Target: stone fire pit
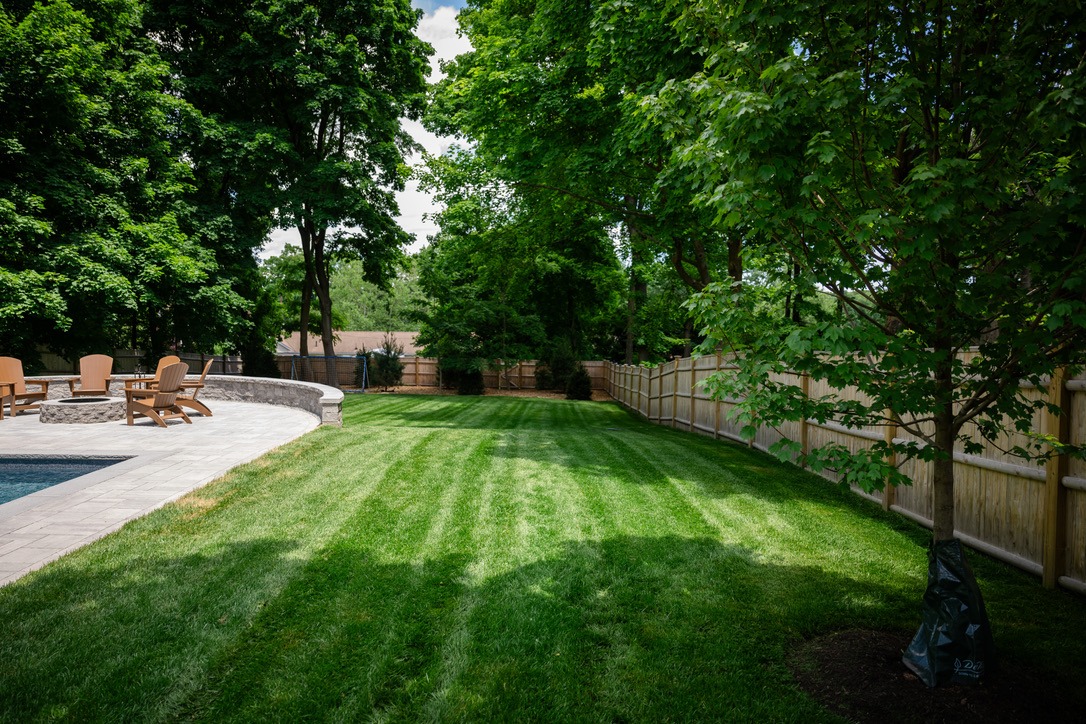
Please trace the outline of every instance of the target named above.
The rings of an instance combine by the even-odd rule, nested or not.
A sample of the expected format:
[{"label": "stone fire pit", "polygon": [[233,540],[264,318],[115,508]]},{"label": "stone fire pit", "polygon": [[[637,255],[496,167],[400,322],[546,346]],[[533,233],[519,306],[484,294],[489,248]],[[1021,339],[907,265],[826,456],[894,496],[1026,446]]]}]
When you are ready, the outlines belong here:
[{"label": "stone fire pit", "polygon": [[74,397],[70,398],[43,401],[40,405],[39,416],[40,423],[78,424],[108,422],[122,420],[126,415],[126,398],[102,397]]}]

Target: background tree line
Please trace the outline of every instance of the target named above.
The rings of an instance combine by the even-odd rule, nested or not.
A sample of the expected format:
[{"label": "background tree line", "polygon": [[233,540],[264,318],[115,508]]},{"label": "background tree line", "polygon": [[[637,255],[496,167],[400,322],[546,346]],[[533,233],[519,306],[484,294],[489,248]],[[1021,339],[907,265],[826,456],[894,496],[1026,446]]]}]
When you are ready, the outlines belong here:
[{"label": "background tree line", "polygon": [[420,14],[405,0],[334,3],[269,0],[258,2],[59,1],[46,3],[10,2],[0,8],[0,333],[4,350],[33,362],[40,344],[70,357],[132,345],[155,355],[168,347],[199,351],[242,351],[249,371],[260,372],[279,329],[269,319],[273,303],[253,255],[274,227],[297,227],[302,238],[302,296],[317,299],[323,326],[332,322],[328,275],[335,257],[359,258],[367,279],[380,282],[390,275],[407,235],[396,226],[394,192],[404,181],[403,155],[414,147],[399,121],[421,113],[430,48],[413,34]]}]

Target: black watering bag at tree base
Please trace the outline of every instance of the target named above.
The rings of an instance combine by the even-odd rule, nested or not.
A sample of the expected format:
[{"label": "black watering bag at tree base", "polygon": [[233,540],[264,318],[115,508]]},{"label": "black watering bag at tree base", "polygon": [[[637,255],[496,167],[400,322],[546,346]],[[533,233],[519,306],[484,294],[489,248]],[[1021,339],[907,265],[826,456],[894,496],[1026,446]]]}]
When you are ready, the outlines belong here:
[{"label": "black watering bag at tree base", "polygon": [[947,684],[975,684],[985,677],[994,665],[994,643],[982,596],[958,540],[934,541],[929,552],[928,586],[924,596],[922,623],[903,657],[903,663],[930,687]]}]

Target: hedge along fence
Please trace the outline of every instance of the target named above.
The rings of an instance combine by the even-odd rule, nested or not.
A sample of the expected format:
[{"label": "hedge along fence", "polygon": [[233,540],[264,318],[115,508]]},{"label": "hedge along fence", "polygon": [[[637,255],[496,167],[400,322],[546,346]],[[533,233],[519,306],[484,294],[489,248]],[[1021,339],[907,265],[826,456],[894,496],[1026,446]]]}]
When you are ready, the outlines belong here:
[{"label": "hedge along fence", "polygon": [[[976,433],[974,439],[986,448],[981,456],[955,452],[955,507],[956,537],[976,549],[1041,576],[1046,587],[1060,585],[1086,595],[1086,461],[1066,456],[1055,457],[1043,466],[1029,463],[1002,451],[1027,442],[1026,435],[1010,430],[993,446]],[[700,383],[719,370],[730,368],[720,355],[679,359],[653,368],[607,363],[609,395],[656,423],[748,444],[729,414],[739,400],[711,400]],[[1053,435],[1066,444],[1086,445],[1086,379],[1056,375],[1046,389],[1025,385],[1022,394],[1032,400],[1047,398],[1064,412],[1056,417],[1045,410],[1035,411],[1033,430]],[[751,446],[764,451],[784,435],[799,442],[804,452],[833,441],[855,451],[881,439],[915,440],[896,427],[886,425],[849,429],[837,424],[810,420],[785,423],[779,429],[760,428]],[[931,528],[931,464],[914,459],[903,462],[901,469],[914,483],[907,487],[889,487],[873,496],[854,487],[854,491]],[[830,393],[828,385],[800,374],[781,375],[777,381],[798,385],[813,397]],[[831,470],[822,475],[831,480],[838,478]],[[845,389],[843,394],[857,396],[856,390]]]},{"label": "hedge along fence", "polygon": [[[521,362],[503,371],[490,370],[484,371],[484,384],[487,389],[534,389],[537,361],[532,360]],[[405,366],[401,385],[411,387],[439,387],[439,361],[435,358],[407,356],[399,360]],[[277,361],[282,377],[326,384],[325,357],[309,356],[308,369],[300,356],[278,356]],[[608,390],[608,363],[601,361],[583,361],[584,365],[592,380],[592,390]],[[340,386],[353,386],[356,356],[340,356],[335,359]]]}]

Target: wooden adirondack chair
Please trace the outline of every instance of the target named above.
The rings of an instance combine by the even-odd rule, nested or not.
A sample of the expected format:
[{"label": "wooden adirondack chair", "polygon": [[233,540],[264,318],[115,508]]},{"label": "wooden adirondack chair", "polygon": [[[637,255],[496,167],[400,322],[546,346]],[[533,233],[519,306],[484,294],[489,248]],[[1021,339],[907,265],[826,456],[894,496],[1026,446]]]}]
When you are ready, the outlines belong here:
[{"label": "wooden adirondack chair", "polygon": [[162,374],[166,367],[182,362],[179,357],[175,355],[167,355],[160,359],[157,365],[154,377],[156,385],[160,379]]},{"label": "wooden adirondack chair", "polygon": [[162,427],[167,427],[166,420],[179,417],[190,425],[191,421],[183,410],[177,404],[177,397],[181,390],[181,384],[188,371],[188,365],[181,362],[166,366],[161,372],[157,389],[144,389],[126,388],[126,412],[128,425],[133,425],[135,416],[146,416]]},{"label": "wooden adirondack chair", "polygon": [[189,408],[199,413],[204,416],[212,417],[212,412],[201,402],[196,399],[199,392],[205,386],[204,382],[209,370],[214,362],[214,359],[207,361],[197,382],[184,381],[181,385],[182,391],[177,398],[177,405]]},{"label": "wooden adirondack chair", "polygon": [[[72,396],[108,396],[112,379],[111,375],[114,359],[107,355],[96,354],[82,357],[80,361],[80,376],[78,380],[73,379],[68,381]],[[75,389],[78,381],[81,389]]]},{"label": "wooden adirondack chair", "polygon": [[159,360],[153,379],[151,378],[139,377],[135,379],[129,379],[125,381],[126,392],[128,388],[137,388],[142,387],[148,389],[153,389],[157,387],[163,371],[167,366],[181,362],[180,358],[174,355],[167,355]]},{"label": "wooden adirondack chair", "polygon": [[[40,401],[46,399],[48,394],[48,381],[33,381],[29,384],[40,386],[40,390],[36,392],[31,392],[27,390],[22,363],[20,359],[9,357],[0,357],[0,382],[9,383],[10,386],[4,388],[6,398],[10,400],[10,412],[13,417],[21,411],[38,408]],[[0,399],[1,405],[4,399]]]}]

